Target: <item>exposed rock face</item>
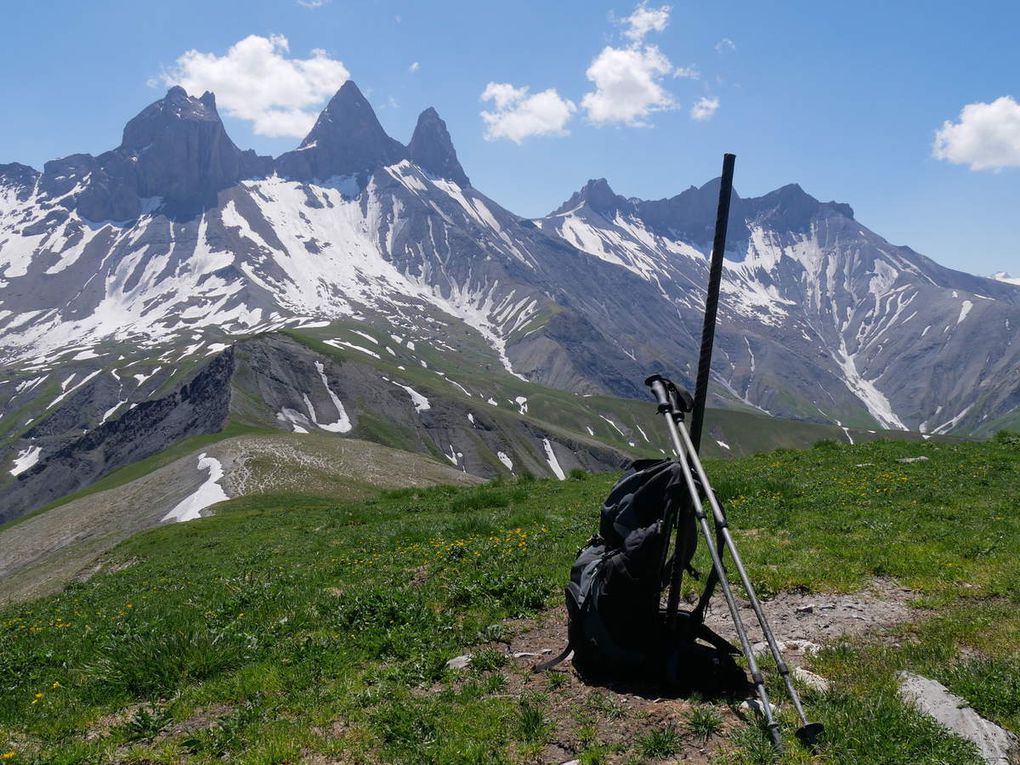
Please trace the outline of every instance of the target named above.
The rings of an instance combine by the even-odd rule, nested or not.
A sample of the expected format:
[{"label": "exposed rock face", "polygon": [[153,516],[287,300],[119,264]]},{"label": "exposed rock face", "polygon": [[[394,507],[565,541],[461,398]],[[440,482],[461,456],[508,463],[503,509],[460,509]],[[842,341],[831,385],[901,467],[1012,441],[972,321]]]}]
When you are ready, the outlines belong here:
[{"label": "exposed rock face", "polygon": [[23,433],[12,449],[41,448],[37,463],[10,480],[0,475],[0,524],[89,485],[114,470],[164,450],[191,436],[221,432],[231,414],[239,421],[300,434],[313,433],[381,441],[394,448],[429,455],[459,471],[489,479],[510,471],[549,475],[544,442],[548,440],[562,469],[608,470],[624,467],[629,458],[611,447],[580,440],[482,402],[468,409],[449,383],[438,377],[439,390],[401,377],[390,377],[365,364],[337,361],[283,335],[267,334],[243,341],[212,359],[170,394],[145,400],[105,423],[102,419],[119,394],[115,377],[109,372],[97,373],[67,398],[64,404]]},{"label": "exposed rock face", "polygon": [[271,166],[269,158],[259,158],[251,151],[241,152],[227,135],[217,112],[214,95],[208,91],[197,99],[188,96],[182,87],[176,86],[169,90],[165,98],[144,110],[126,125],[121,146],[114,153],[120,160],[135,164],[138,180],[137,193],[142,197],[163,197],[167,203],[184,208],[214,205],[217,191],[233,185],[242,178],[264,174]]},{"label": "exposed rock face", "polygon": [[430,107],[421,113],[408,148],[410,160],[426,171],[438,177],[451,180],[463,187],[470,187],[470,181],[459,161],[445,122],[439,116],[435,109]]},{"label": "exposed rock face", "polygon": [[271,168],[271,160],[237,148],[226,133],[218,114],[213,94],[207,92],[200,98],[190,97],[180,86],[173,86],[164,98],[148,106],[126,125],[120,147],[96,157],[80,153],[46,163],[40,183],[40,190],[53,200],[80,189],[74,200],[81,217],[94,222],[131,220],[148,211],[159,208],[176,217],[192,215],[216,203],[216,192],[235,184],[242,178],[265,174]]},{"label": "exposed rock face", "polygon": [[952,693],[939,682],[903,670],[899,674],[899,695],[901,699],[955,734],[973,743],[977,748],[982,759],[989,765],[1011,765],[1017,762],[1020,755],[1020,739],[1013,733],[982,717],[962,698]]},{"label": "exposed rock face", "polygon": [[18,163],[11,163],[7,164],[0,164],[0,177],[9,193],[18,201],[23,202],[29,197],[40,174],[31,167]]},{"label": "exposed rock face", "polygon": [[386,134],[370,105],[353,81],[348,80],[330,101],[319,117],[311,131],[296,150],[283,154],[276,163],[279,174],[286,178],[303,181],[326,180],[339,176],[363,175],[378,167],[398,162],[407,157],[407,148]]},{"label": "exposed rock face", "polygon": [[99,376],[76,392],[56,414],[23,434],[21,442],[42,445],[44,456],[35,466],[19,475],[13,484],[4,487],[0,513],[0,524],[88,485],[114,470],[153,455],[190,436],[217,432],[223,428],[230,406],[230,382],[234,366],[234,354],[228,350],[206,365],[188,382],[167,396],[141,403],[116,419],[100,425],[77,437],[68,437],[79,430],[68,430],[68,417],[80,424],[96,420],[101,413],[98,403],[106,400],[97,389],[109,384],[109,374]]}]

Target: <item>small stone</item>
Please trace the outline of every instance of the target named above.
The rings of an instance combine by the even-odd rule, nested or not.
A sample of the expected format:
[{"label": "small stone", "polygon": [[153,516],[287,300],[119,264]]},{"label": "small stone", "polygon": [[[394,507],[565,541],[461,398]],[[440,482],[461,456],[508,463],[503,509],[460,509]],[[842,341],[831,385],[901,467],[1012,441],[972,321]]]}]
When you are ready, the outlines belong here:
[{"label": "small stone", "polygon": [[[752,653],[757,657],[762,656],[769,652],[769,648],[768,643],[764,641],[753,643],[752,648]],[[785,644],[779,640],[778,645],[780,651],[785,650]]]},{"label": "small stone", "polygon": [[813,655],[821,650],[821,646],[811,641],[799,639],[786,641],[786,649],[793,652],[798,652],[808,656]]},{"label": "small stone", "polygon": [[926,461],[930,459],[926,456],[918,456],[916,457],[904,458],[900,458],[896,460],[898,463],[905,464],[909,464]]},{"label": "small stone", "polygon": [[806,686],[821,693],[825,693],[829,691],[830,687],[830,681],[819,675],[801,667],[795,667],[793,670],[793,677],[798,680]]},{"label": "small stone", "polygon": [[561,764],[563,765],[580,765],[580,760],[576,759],[565,762]]},{"label": "small stone", "polygon": [[806,604],[806,605],[798,607],[795,610],[797,614],[810,614],[815,610],[816,606],[813,604]]},{"label": "small stone", "polygon": [[[759,716],[763,716],[761,702],[756,698],[750,698],[743,701],[739,706],[739,711],[745,714],[753,713]],[[777,707],[770,702],[769,705],[773,717],[777,716]]]},{"label": "small stone", "polygon": [[467,668],[470,664],[472,660],[472,654],[465,654],[453,658],[447,661],[446,666],[449,669],[459,670]]},{"label": "small stone", "polygon": [[860,468],[866,467],[873,466],[873,463],[867,462],[865,463],[860,463],[855,465],[855,467]]}]

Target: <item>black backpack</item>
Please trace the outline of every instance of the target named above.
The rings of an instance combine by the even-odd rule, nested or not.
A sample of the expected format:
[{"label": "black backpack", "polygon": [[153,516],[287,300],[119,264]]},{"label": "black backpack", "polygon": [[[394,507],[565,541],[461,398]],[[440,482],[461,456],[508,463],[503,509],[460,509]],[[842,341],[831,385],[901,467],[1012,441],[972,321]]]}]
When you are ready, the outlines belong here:
[{"label": "black backpack", "polygon": [[[535,669],[540,670],[553,666],[574,651],[574,664],[582,673],[668,681],[672,685],[705,688],[734,682],[738,675],[742,684],[745,676],[732,659],[737,650],[702,624],[688,625],[687,635],[681,639],[667,628],[659,606],[666,575],[674,564],[664,559],[668,544],[663,520],[673,512],[677,529],[679,565],[697,576],[690,564],[697,546],[696,522],[680,465],[674,460],[638,460],[615,485],[602,506],[599,532],[578,552],[565,593],[568,622],[568,647],[559,657]],[[696,642],[697,637],[709,642],[709,647]]]}]

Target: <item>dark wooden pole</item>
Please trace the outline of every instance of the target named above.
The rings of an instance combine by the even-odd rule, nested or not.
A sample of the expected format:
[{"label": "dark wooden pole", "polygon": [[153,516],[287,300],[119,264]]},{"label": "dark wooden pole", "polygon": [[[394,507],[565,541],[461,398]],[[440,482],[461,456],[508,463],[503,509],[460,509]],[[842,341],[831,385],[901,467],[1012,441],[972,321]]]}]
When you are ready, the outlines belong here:
[{"label": "dark wooden pole", "polygon": [[713,246],[711,257],[708,289],[706,299],[702,337],[690,435],[696,450],[700,451],[705,408],[707,396],[721,278],[724,257],[735,160],[735,154],[724,154]]}]

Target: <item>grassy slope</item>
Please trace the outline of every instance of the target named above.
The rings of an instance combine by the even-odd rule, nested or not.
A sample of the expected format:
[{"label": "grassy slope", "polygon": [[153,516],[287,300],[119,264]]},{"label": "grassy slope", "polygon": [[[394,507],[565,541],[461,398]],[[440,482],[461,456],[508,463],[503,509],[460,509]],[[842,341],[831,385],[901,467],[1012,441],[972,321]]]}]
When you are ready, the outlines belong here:
[{"label": "grassy slope", "polygon": [[440,484],[462,484],[482,481],[423,455],[390,449],[375,443],[321,433],[291,434],[278,431],[237,436],[213,443],[202,436],[191,452],[168,464],[155,466],[143,475],[104,490],[85,492],[70,502],[25,517],[0,528],[0,605],[59,592],[70,580],[91,574],[100,555],[133,535],[160,524],[165,514],[206,480],[207,472],[196,469],[199,453],[206,453],[224,464],[227,475],[221,484],[242,495],[286,492],[297,495],[327,496],[353,502],[377,494],[379,490]]},{"label": "grassy slope", "polygon": [[[505,373],[493,359],[488,348],[475,348],[467,335],[462,340],[464,351],[444,354],[419,341],[413,354],[396,344],[395,358],[383,352],[388,336],[385,332],[357,322],[337,322],[327,328],[286,332],[289,336],[322,354],[375,367],[383,374],[406,380],[426,395],[456,400],[464,407],[517,416],[517,396],[527,397],[527,418],[559,429],[580,440],[595,440],[635,456],[660,456],[659,446],[665,443],[663,429],[650,398],[638,400],[603,395],[583,396],[524,381]],[[835,425],[777,419],[740,405],[737,409],[711,409],[707,419],[712,424],[704,439],[704,453],[709,456],[741,456],[779,447],[805,447],[823,438],[847,441],[847,435]],[[851,429],[850,436],[856,442],[888,437],[921,440],[920,434],[894,431]],[[321,340],[338,337],[380,352],[378,360],[352,349],[332,347]],[[372,345],[351,330],[367,331],[382,341],[382,346]],[[436,372],[441,372],[476,394],[470,397]],[[495,400],[499,406],[490,409],[487,399]],[[603,416],[622,428],[626,437]],[[422,359],[429,367],[419,366]],[[720,440],[730,448],[721,447]]]},{"label": "grassy slope", "polygon": [[[0,753],[13,750],[12,762],[175,761],[187,756],[199,761],[281,762],[316,756],[346,761],[497,762],[523,759],[533,748],[535,703],[506,696],[497,661],[467,684],[452,681],[443,663],[475,641],[498,635],[500,620],[555,604],[573,554],[595,527],[596,510],[613,477],[601,476],[573,480],[499,483],[475,489],[404,490],[352,505],[326,498],[254,497],[230,502],[213,518],[150,531],[118,547],[113,557],[132,564],[46,599],[0,611]],[[1020,659],[1015,638],[1020,631],[1020,516],[1020,440],[977,444],[875,442],[854,447],[825,444],[804,452],[784,451],[708,465],[729,508],[749,568],[764,592],[788,588],[854,590],[876,575],[896,577],[922,594],[920,605],[934,608],[903,629],[895,643],[860,641],[833,646],[815,659],[812,667],[835,682],[830,694],[809,696],[810,711],[829,726],[825,762],[978,763],[973,752],[906,709],[894,697],[894,672],[906,667],[941,680],[991,718],[1020,733]],[[756,729],[736,732],[730,757],[735,762],[767,761]],[[920,453],[930,461],[905,465],[895,459]],[[804,761],[807,755],[790,746],[787,761]]]}]

